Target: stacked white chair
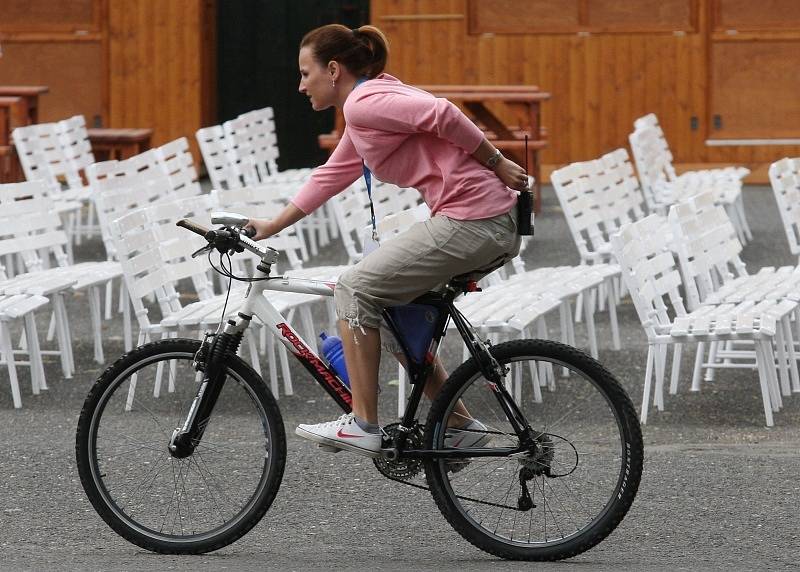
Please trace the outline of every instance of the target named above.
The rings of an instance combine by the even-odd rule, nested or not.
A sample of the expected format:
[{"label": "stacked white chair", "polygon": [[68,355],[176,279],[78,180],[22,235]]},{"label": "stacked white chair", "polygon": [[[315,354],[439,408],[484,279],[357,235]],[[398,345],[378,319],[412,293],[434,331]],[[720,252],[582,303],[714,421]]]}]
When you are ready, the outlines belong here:
[{"label": "stacked white chair", "polygon": [[[19,365],[29,365],[32,390],[34,396],[47,387],[35,319],[35,312],[48,304],[48,300],[45,296],[19,294],[10,296],[0,295],[0,363],[5,364],[7,368],[12,395],[12,401],[15,408],[22,408],[22,402],[17,369]],[[26,342],[25,350],[14,350],[12,325],[18,324],[23,328]],[[19,360],[14,356],[24,352],[27,356],[27,360]]]},{"label": "stacked white chair", "polygon": [[716,202],[724,206],[735,226],[740,240],[743,244],[753,238],[747,222],[741,196],[742,180],[749,173],[748,169],[741,167],[732,167],[689,172],[677,175],[672,163],[673,158],[664,134],[654,114],[649,114],[636,120],[634,124],[634,131],[629,137],[639,176],[650,210],[664,214],[671,204],[705,191],[712,191]]},{"label": "stacked white chair", "polygon": [[[109,261],[70,264],[65,251],[69,241],[61,226],[61,221],[52,208],[52,201],[47,197],[36,199],[18,200],[4,204],[0,221],[2,225],[2,234],[20,239],[25,249],[18,254],[26,271],[42,276],[48,280],[73,281],[71,288],[74,292],[80,292],[89,305],[89,313],[93,331],[94,355],[96,363],[103,363],[102,324],[103,307],[100,293],[105,290],[106,298],[105,315],[110,320],[113,286],[114,279],[121,279],[122,269],[118,263]],[[25,193],[24,189],[41,183],[19,183],[19,192]]]},{"label": "stacked white chair", "polygon": [[691,312],[686,310],[680,292],[683,283],[676,263],[663,235],[656,232],[662,223],[653,215],[625,226],[611,239],[615,255],[622,269],[622,274],[648,339],[648,349],[641,415],[642,422],[646,423],[652,386],[655,377],[654,403],[660,411],[664,408],[663,391],[667,349],[669,345],[734,340],[753,341],[766,425],[773,426],[773,411],[779,410],[782,402],[778,384],[773,346],[778,330],[773,302],[708,305]]},{"label": "stacked white chair", "polygon": [[170,199],[177,199],[200,195],[202,191],[187,138],[183,137],[167,143],[154,149],[154,156],[170,184],[171,190],[169,194]]},{"label": "stacked white chair", "polygon": [[[27,181],[41,180],[45,182],[58,210],[65,218],[65,227],[79,244],[83,236],[95,234],[98,230],[94,224],[92,206],[90,200],[91,192],[90,187],[86,185],[82,174],[87,167],[94,162],[84,118],[79,115],[58,122],[33,125],[16,128],[12,133],[13,138]],[[82,206],[87,207],[85,220],[79,213]]]},{"label": "stacked white chair", "polygon": [[[671,207],[669,217],[684,283],[688,310],[695,311],[704,305],[772,303],[770,311],[777,320],[776,342],[782,394],[786,396],[800,390],[790,319],[800,317],[797,303],[800,298],[800,274],[795,267],[765,267],[749,276],[740,255],[742,248],[731,222],[723,208],[715,205],[711,193],[704,193]],[[703,364],[704,342],[699,344],[692,382],[692,390],[699,390],[701,367],[706,368],[706,381],[713,380],[716,368],[753,367],[753,348],[737,349],[731,340],[724,343],[714,342],[710,344],[708,361]],[[673,378],[669,392],[675,393],[677,380]]]},{"label": "stacked white chair", "polygon": [[769,171],[769,177],[791,253],[800,259],[800,158],[784,158],[771,164]]}]

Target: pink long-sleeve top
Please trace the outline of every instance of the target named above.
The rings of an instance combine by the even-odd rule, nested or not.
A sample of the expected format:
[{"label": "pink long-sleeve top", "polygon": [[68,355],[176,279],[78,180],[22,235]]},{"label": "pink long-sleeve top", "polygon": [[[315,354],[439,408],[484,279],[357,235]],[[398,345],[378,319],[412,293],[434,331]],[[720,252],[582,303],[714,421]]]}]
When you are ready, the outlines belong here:
[{"label": "pink long-sleeve top", "polygon": [[440,214],[459,220],[489,218],[508,211],[515,202],[516,193],[505,186],[495,174],[471,156],[484,138],[483,133],[451,102],[410,86],[387,74],[380,75],[359,85],[348,97],[343,107],[346,127],[339,143],[325,164],[317,168],[292,200],[293,204],[308,215],[329,199],[344,190],[363,174],[362,160],[377,179],[403,187],[413,187],[419,190],[433,215]]}]

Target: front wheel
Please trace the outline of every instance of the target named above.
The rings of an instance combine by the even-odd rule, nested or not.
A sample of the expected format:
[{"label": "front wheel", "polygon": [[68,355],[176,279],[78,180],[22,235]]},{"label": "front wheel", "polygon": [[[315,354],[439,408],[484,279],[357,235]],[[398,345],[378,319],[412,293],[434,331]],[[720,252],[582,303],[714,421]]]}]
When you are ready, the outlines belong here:
[{"label": "front wheel", "polygon": [[[426,460],[426,477],[437,506],[456,531],[477,547],[502,558],[525,560],[556,560],[574,556],[598,544],[616,528],[632,504],[640,482],[643,458],[641,430],[632,403],[614,376],[594,359],[574,348],[547,340],[517,340],[491,347],[491,353],[505,370],[505,395],[514,402],[532,430],[528,448],[505,456]],[[456,447],[519,449],[521,442],[499,401],[496,387],[484,377],[475,359],[470,359],[454,371],[430,409],[424,442],[428,448],[440,450]]]},{"label": "front wheel", "polygon": [[162,553],[200,553],[218,549],[240,538],[262,518],[277,494],[285,465],[286,449],[284,427],[278,407],[258,374],[236,356],[228,361],[225,382],[202,438],[192,454],[178,459],[167,450],[173,431],[183,424],[202,377],[192,364],[201,342],[187,339],[168,339],[140,346],[109,367],[92,387],[80,414],[76,439],[77,463],[82,485],[95,510],[118,534],[144,549]]}]

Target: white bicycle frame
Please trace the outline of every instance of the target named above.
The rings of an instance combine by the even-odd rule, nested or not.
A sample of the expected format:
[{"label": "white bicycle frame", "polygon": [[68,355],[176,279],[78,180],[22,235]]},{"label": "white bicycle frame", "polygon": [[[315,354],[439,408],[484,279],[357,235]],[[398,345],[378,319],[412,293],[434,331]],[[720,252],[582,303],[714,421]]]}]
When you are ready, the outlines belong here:
[{"label": "white bicycle frame", "polygon": [[268,272],[277,260],[278,253],[273,249],[259,245],[245,236],[240,236],[244,248],[260,257],[260,261],[236,317],[225,324],[223,331],[232,335],[244,331],[249,326],[253,316],[257,317],[270,331],[306,368],[340,406],[347,412],[351,411],[352,399],[350,389],[319,357],[290,325],[264,294],[267,290],[319,295],[333,297],[335,282],[286,277],[271,277]]}]

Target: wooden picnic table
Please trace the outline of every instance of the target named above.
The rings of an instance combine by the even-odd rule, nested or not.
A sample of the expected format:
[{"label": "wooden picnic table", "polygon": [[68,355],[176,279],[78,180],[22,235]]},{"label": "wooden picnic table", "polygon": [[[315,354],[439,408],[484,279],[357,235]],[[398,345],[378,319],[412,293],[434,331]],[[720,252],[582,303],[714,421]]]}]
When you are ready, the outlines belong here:
[{"label": "wooden picnic table", "polygon": [[[540,91],[537,86],[525,85],[419,85],[418,87],[438,97],[442,97],[460,105],[465,112],[485,133],[492,144],[522,166],[527,166],[535,181],[533,190],[535,211],[539,213],[541,204],[540,184],[541,174],[538,152],[547,146],[545,131],[541,125],[540,104],[552,97],[549,93]],[[344,117],[338,111],[334,132],[318,137],[320,146],[331,151],[335,148],[344,129]],[[512,120],[504,122],[491,107],[503,108]],[[525,152],[525,135],[528,135],[527,158]]]},{"label": "wooden picnic table", "polygon": [[87,132],[95,159],[99,161],[115,159],[120,160],[129,158],[148,150],[150,146],[153,129],[147,128],[88,128]]},{"label": "wooden picnic table", "polygon": [[22,97],[12,96],[0,96],[0,183],[8,183],[22,180],[22,172],[11,139],[11,132],[17,127],[28,125],[28,109],[25,101]]},{"label": "wooden picnic table", "polygon": [[38,123],[39,96],[49,92],[49,87],[45,86],[10,86],[0,85],[0,97],[9,96],[19,97],[24,100],[26,108],[27,122],[25,125],[32,125]]}]

